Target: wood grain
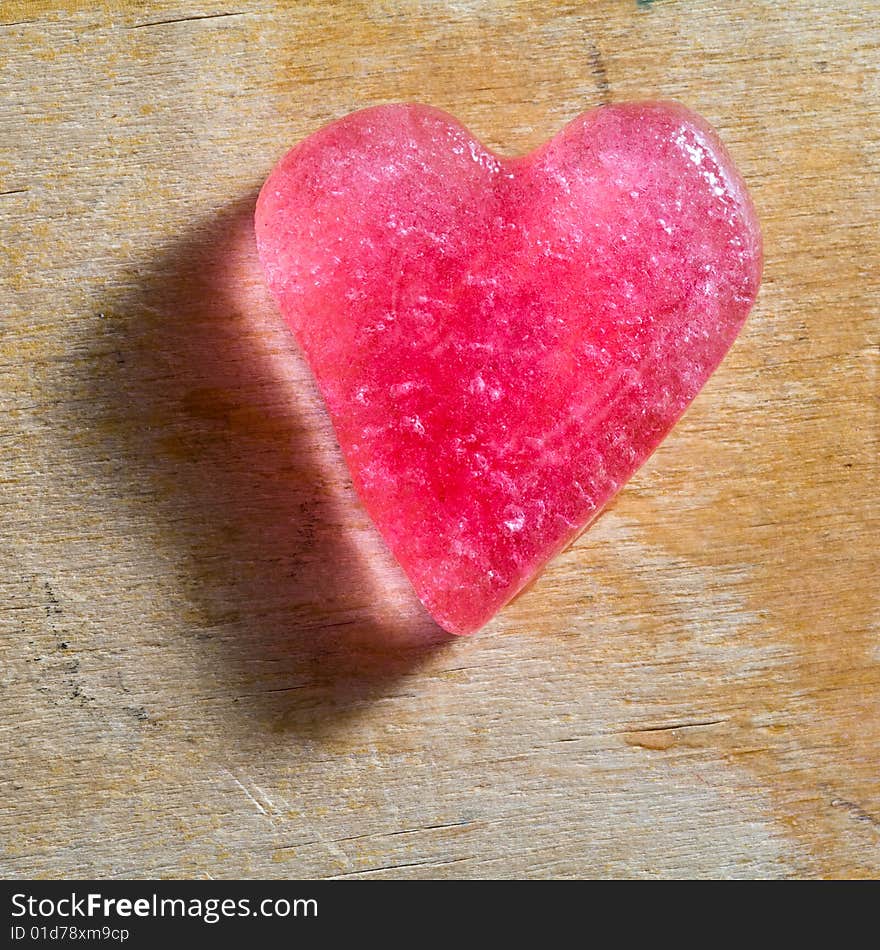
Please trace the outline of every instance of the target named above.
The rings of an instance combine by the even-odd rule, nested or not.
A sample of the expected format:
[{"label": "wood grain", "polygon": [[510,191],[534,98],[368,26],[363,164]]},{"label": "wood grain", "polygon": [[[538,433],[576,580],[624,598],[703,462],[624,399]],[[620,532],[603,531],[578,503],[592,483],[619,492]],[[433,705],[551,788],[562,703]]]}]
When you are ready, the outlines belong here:
[{"label": "wood grain", "polygon": [[[436,3],[204,3],[0,4],[0,320],[0,690],[0,874],[19,875],[264,877],[867,876],[880,875],[880,662],[877,531],[878,143],[878,31],[872,2]],[[345,111],[388,100],[424,100],[455,113],[492,147],[511,154],[534,148],[579,112],[605,100],[677,97],[714,122],[750,184],[765,228],[766,272],[759,303],[731,354],[672,435],[596,525],[487,629],[472,639],[448,640],[428,622],[356,502],[308,373],[260,286],[248,222],[257,188],[284,148]]]}]

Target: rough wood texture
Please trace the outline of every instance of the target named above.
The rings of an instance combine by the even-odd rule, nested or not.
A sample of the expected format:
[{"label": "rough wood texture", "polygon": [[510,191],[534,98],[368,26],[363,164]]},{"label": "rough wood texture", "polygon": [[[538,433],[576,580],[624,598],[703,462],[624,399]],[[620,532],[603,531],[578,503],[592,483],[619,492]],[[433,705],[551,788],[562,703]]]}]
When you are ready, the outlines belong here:
[{"label": "rough wood texture", "polygon": [[[0,206],[4,251],[0,261],[0,531],[0,873],[11,876],[877,876],[880,872],[880,658],[877,586],[878,38],[873,3],[674,2],[277,4],[231,1],[113,5],[5,2],[0,7]],[[450,641],[430,626],[356,503],[304,365],[265,297],[255,267],[248,223],[257,187],[284,148],[345,111],[387,100],[420,99],[452,111],[493,147],[512,153],[533,148],[577,113],[606,99],[677,97],[716,123],[750,184],[765,227],[766,273],[759,304],[730,356],[671,437],[594,527],[482,635]]]}]

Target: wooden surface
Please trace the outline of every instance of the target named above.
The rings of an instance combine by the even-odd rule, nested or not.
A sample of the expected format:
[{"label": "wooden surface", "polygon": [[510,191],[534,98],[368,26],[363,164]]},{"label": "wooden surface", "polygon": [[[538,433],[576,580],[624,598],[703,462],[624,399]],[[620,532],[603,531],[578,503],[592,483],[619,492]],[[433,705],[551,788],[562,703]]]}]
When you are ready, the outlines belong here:
[{"label": "wooden surface", "polygon": [[[879,876],[880,866],[880,647],[877,592],[878,28],[873,2],[362,3],[205,2],[185,4],[0,3],[0,410],[0,874],[55,876]],[[430,626],[357,504],[307,371],[261,288],[248,225],[257,188],[284,148],[347,110],[390,100],[421,99],[455,113],[492,147],[511,154],[535,147],[577,113],[605,100],[678,97],[717,125],[751,187],[765,229],[766,271],[759,303],[728,359],[660,450],[587,534],[478,637],[452,641]]]}]

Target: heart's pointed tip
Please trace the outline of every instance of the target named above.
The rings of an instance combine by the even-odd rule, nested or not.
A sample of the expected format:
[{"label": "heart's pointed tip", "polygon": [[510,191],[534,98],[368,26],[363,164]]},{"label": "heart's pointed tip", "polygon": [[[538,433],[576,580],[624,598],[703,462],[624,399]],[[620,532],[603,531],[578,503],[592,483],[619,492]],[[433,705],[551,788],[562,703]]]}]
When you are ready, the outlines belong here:
[{"label": "heart's pointed tip", "polygon": [[489,610],[479,600],[478,592],[470,592],[460,591],[456,594],[441,590],[442,585],[438,585],[438,589],[433,590],[421,583],[416,591],[417,597],[434,624],[447,635],[456,638],[467,638],[477,633],[486,626],[499,610],[494,607]]},{"label": "heart's pointed tip", "polygon": [[477,634],[483,625],[472,627],[461,628],[454,624],[447,622],[441,624],[438,620],[438,625],[447,633],[457,639],[465,639]]},{"label": "heart's pointed tip", "polygon": [[454,638],[468,638],[477,634],[488,624],[492,617],[476,621],[470,620],[457,620],[446,617],[439,617],[432,614],[432,617],[439,628]]}]

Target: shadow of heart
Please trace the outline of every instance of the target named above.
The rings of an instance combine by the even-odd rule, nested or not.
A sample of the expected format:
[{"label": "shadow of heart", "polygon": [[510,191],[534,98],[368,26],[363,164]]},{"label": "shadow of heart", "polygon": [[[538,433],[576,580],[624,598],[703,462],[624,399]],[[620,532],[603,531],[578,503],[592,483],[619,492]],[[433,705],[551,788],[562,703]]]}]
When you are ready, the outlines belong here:
[{"label": "shadow of heart", "polygon": [[180,635],[211,641],[209,678],[247,710],[253,710],[267,731],[300,732],[319,740],[369,702],[386,694],[433,651],[452,639],[435,625],[415,597],[356,498],[324,407],[305,363],[263,285],[253,238],[254,193],[231,205],[141,269],[131,291],[107,304],[100,360],[96,358],[87,407],[94,429],[102,434],[95,449],[120,462],[112,467],[113,484],[104,491],[125,505],[136,499],[137,519],[156,519],[144,532],[161,547],[179,581],[185,609],[180,620]]}]

